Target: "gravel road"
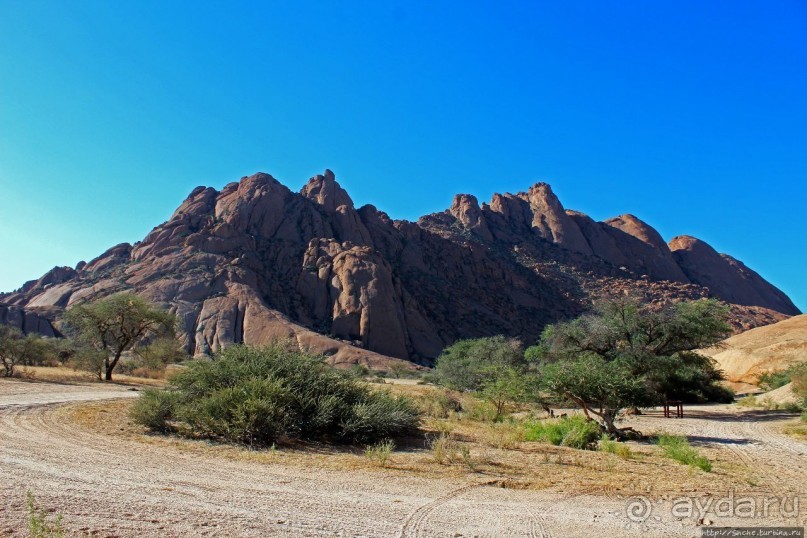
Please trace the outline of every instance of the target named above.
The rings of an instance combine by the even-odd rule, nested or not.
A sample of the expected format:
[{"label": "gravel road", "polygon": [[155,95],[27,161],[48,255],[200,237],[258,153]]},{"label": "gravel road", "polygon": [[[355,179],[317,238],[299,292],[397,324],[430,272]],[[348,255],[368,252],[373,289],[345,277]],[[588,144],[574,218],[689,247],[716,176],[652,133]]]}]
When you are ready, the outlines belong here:
[{"label": "gravel road", "polygon": [[[65,403],[137,396],[136,392],[114,386],[92,385],[63,385],[2,380],[0,390],[0,534],[26,536],[25,492],[32,489],[41,504],[63,514],[66,528],[75,535],[112,536],[374,536],[395,537],[430,536],[471,536],[592,537],[592,530],[602,536],[700,536],[694,522],[652,518],[635,526],[625,517],[625,499],[567,495],[561,492],[502,489],[483,477],[470,481],[394,476],[382,471],[331,471],[272,464],[260,464],[187,454],[173,447],[155,446],[100,434],[60,421],[59,407]],[[804,451],[804,445],[739,419],[729,426],[737,435],[752,436],[762,445],[783,454]],[[751,458],[758,457],[746,445],[736,445]],[[791,478],[804,480],[803,466]]]}]

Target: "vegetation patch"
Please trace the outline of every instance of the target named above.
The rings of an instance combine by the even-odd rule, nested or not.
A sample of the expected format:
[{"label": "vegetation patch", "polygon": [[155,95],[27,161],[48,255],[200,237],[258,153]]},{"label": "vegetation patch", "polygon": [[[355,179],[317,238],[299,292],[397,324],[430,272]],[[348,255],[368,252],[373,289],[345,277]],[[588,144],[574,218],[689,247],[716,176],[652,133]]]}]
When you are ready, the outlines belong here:
[{"label": "vegetation patch", "polygon": [[685,436],[668,434],[664,433],[659,435],[657,439],[657,443],[663,450],[663,454],[667,457],[686,465],[699,468],[706,472],[712,471],[712,463],[705,457],[700,455],[689,443]]},{"label": "vegetation patch", "polygon": [[147,389],[132,408],[131,417],[138,423],[155,431],[174,431],[181,434],[249,445],[268,446],[278,441],[298,439],[348,443],[369,443],[399,435],[416,427],[420,419],[420,412],[408,398],[380,391],[371,391],[366,384],[325,364],[322,359],[308,355],[281,344],[260,348],[234,346],[226,349],[209,361],[193,362],[169,380],[170,392]]},{"label": "vegetation patch", "polygon": [[602,431],[599,425],[595,422],[578,415],[567,417],[528,422],[525,425],[525,440],[543,442],[558,446],[562,446],[579,449],[592,450],[601,436]]},{"label": "vegetation patch", "polygon": [[598,447],[601,452],[609,453],[615,455],[621,459],[625,460],[633,458],[634,455],[630,448],[624,443],[613,440],[604,435],[603,435],[600,441],[599,447]]},{"label": "vegetation patch", "polygon": [[388,439],[366,447],[364,454],[367,459],[373,463],[381,467],[386,467],[390,457],[395,447],[394,441]]},{"label": "vegetation patch", "polygon": [[47,511],[39,506],[32,491],[28,490],[26,497],[26,507],[28,519],[28,529],[30,538],[61,538],[65,535],[65,531],[63,527],[63,515],[60,513],[51,519]]}]

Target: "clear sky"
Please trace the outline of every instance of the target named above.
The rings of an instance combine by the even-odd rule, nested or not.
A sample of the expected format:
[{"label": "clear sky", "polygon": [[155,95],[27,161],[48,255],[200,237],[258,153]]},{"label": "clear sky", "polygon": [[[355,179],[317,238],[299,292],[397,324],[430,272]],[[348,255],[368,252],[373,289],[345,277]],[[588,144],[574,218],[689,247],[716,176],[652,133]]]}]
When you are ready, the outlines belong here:
[{"label": "clear sky", "polygon": [[372,203],[395,218],[413,218],[449,207],[453,194],[467,191],[486,201],[493,192],[520,191],[539,180],[549,182],[566,206],[602,219],[630,211],[656,227],[667,240],[678,234],[691,234],[742,260],[789,294],[801,309],[807,309],[807,1],[713,1],[345,2],[62,1],[0,0],[0,290],[10,290],[58,265],[73,265],[118,243],[136,241],[165,219],[197,184],[217,187],[257,171],[266,171],[296,191],[312,175],[330,167],[358,204]]}]

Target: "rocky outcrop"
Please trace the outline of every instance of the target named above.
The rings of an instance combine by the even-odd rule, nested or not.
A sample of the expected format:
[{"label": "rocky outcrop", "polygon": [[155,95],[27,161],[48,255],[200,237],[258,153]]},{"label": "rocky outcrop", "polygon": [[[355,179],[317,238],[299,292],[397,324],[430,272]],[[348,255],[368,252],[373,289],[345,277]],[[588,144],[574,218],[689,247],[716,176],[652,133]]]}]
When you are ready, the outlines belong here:
[{"label": "rocky outcrop", "polygon": [[[417,222],[397,221],[370,205],[358,208],[329,170],[310,179],[298,194],[265,173],[254,174],[217,190],[206,186],[194,189],[169,219],[152,230],[140,243],[116,245],[95,259],[72,268],[57,268],[13,293],[0,295],[2,322],[45,333],[64,308],[128,289],[174,312],[180,320],[182,342],[190,353],[207,354],[233,343],[262,344],[277,339],[292,339],[305,349],[327,355],[335,365],[364,364],[383,367],[396,358],[428,365],[445,346],[461,338],[506,334],[533,342],[545,324],[575,316],[610,294],[637,293],[654,302],[716,295],[731,302],[739,329],[770,322],[795,309],[785,296],[735,260],[678,239],[668,246],[650,226],[628,214],[602,223],[563,207],[548,185],[540,183],[519,194],[495,194],[489,203],[480,204],[472,194],[457,195],[448,210],[423,217]],[[719,286],[725,275],[733,275],[730,284]]]},{"label": "rocky outcrop", "polygon": [[738,304],[764,306],[789,315],[796,315],[800,313],[798,309],[786,295],[739,261],[725,254],[720,254],[705,242],[690,236],[678,236],[670,241],[669,246],[676,261],[691,282],[708,288],[713,294],[722,298],[728,302]]},{"label": "rocky outcrop", "polygon": [[49,320],[33,311],[27,310],[17,306],[0,304],[0,324],[9,325],[20,330],[24,333],[37,333],[49,337],[60,335]]}]

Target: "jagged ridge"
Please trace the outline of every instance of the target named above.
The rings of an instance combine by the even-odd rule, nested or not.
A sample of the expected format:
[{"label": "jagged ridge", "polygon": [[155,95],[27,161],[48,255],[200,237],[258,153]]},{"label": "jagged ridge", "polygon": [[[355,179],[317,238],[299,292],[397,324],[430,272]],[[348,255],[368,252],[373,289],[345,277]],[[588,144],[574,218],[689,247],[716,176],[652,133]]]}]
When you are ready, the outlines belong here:
[{"label": "jagged ridge", "polygon": [[118,245],[88,263],[72,268],[57,268],[0,300],[16,309],[53,320],[61,310],[73,304],[123,290],[133,290],[177,313],[182,322],[182,339],[190,352],[207,353],[233,342],[264,343],[274,338],[294,338],[305,347],[331,355],[334,362],[382,361],[385,355],[428,364],[444,346],[460,338],[505,333],[533,341],[545,324],[582,313],[596,299],[616,289],[645,294],[649,300],[715,295],[736,305],[737,322],[745,327],[767,323],[799,312],[784,294],[739,262],[692,238],[675,238],[668,246],[654,229],[630,214],[599,223],[581,213],[565,210],[547,183],[538,183],[523,193],[498,195],[482,206],[472,194],[457,195],[447,211],[423,217],[416,223],[396,221],[369,204],[358,209],[328,170],[295,193],[262,172],[227,185],[220,191],[207,187],[195,188],[167,222],[153,229],[141,243]]}]

